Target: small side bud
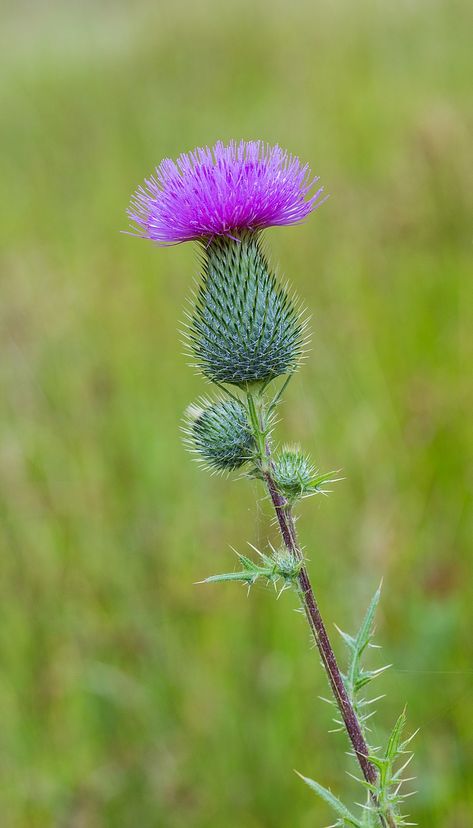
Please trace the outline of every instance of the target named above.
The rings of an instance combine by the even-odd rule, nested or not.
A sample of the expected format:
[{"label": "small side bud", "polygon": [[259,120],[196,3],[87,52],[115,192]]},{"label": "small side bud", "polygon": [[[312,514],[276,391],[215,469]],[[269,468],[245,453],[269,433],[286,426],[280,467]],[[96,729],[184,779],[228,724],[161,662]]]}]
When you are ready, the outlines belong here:
[{"label": "small side bud", "polygon": [[308,491],[312,481],[316,474],[316,470],[306,455],[297,447],[293,447],[285,446],[275,459],[274,466],[274,476],[278,487],[284,496],[290,501],[296,500],[304,496]]},{"label": "small side bud", "polygon": [[186,435],[186,445],[211,469],[217,471],[230,471],[238,469],[251,459],[255,448],[254,439],[250,430],[245,407],[235,399],[224,399],[213,402],[202,399],[195,404],[190,405],[185,414],[185,422],[184,431]]}]

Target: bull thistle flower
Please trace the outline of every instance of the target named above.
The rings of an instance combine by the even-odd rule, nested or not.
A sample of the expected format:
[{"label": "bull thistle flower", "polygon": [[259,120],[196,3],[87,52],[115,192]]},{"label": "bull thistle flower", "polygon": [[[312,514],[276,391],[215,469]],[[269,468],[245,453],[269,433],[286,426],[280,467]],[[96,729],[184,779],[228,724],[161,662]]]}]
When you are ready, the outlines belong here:
[{"label": "bull thistle flower", "polygon": [[295,224],[305,219],[314,208],[322,203],[323,187],[310,195],[318,179],[311,178],[309,167],[279,147],[266,145],[262,141],[218,143],[212,148],[197,148],[192,152],[182,155],[175,161],[164,159],[154,173],[134,194],[128,213],[138,234],[161,244],[166,244],[222,236],[231,237],[238,230],[254,231],[272,226]]},{"label": "bull thistle flower", "polygon": [[366,796],[360,812],[353,813],[330,791],[308,777],[302,776],[307,785],[335,811],[338,828],[398,828],[410,824],[402,813],[404,772],[410,739],[404,739],[405,713],[398,718],[385,748],[371,746],[367,720],[373,715],[370,706],[375,700],[366,697],[366,688],[385,668],[366,670],[362,658],[372,642],[374,616],[381,592],[378,588],[356,635],[341,634],[348,651],[346,670],[340,670],[310,582],[306,561],[296,533],[294,509],[300,498],[327,492],[327,486],[338,479],[333,472],[321,473],[297,446],[274,451],[272,436],[275,412],[291,376],[299,366],[304,347],[306,322],[297,302],[273,272],[263,245],[262,232],[270,226],[296,224],[306,219],[325,199],[307,165],[277,146],[270,146],[258,140],[196,149],[174,161],[167,158],[133,195],[128,213],[132,223],[132,233],[163,245],[193,240],[198,244],[202,269],[201,280],[189,314],[187,335],[195,366],[224,394],[214,401],[201,399],[187,409],[184,428],[187,445],[211,471],[226,472],[237,470],[263,482],[273,506],[281,536],[282,548],[260,551],[251,546],[258,559],[237,553],[239,570],[209,577],[206,582],[240,581],[250,587],[260,578],[269,583],[283,582],[283,590],[291,586],[298,595],[328,679],[338,727],[345,730],[361,772],[360,781]]}]

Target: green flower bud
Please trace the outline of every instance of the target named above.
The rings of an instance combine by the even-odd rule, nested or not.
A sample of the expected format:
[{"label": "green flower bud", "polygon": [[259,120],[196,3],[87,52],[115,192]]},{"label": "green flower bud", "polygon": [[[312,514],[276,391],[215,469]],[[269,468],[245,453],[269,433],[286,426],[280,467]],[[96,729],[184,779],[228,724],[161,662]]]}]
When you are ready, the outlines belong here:
[{"label": "green flower bud", "polygon": [[278,283],[267,262],[257,233],[247,232],[238,239],[217,236],[204,250],[204,267],[203,280],[197,295],[189,330],[190,344],[200,370],[213,381],[245,386],[251,383],[266,382],[280,375],[292,373],[298,365],[303,349],[305,324],[285,289]]},{"label": "green flower bud", "polygon": [[298,447],[284,447],[275,458],[273,472],[275,481],[280,491],[289,501],[293,501],[309,493],[313,481],[316,475],[316,469],[310,461],[308,457],[304,455]]},{"label": "green flower bud", "polygon": [[184,430],[186,434],[186,443],[210,469],[220,471],[229,471],[238,469],[251,459],[255,446],[254,439],[248,422],[246,410],[243,404],[233,399],[223,399],[212,402],[202,398],[197,404],[189,406],[186,413]]},{"label": "green flower bud", "polygon": [[336,476],[339,472],[332,471],[321,473],[302,452],[299,447],[285,446],[276,456],[273,463],[273,477],[280,492],[291,504],[301,498],[316,494],[328,494],[327,485],[340,481],[342,478]]}]

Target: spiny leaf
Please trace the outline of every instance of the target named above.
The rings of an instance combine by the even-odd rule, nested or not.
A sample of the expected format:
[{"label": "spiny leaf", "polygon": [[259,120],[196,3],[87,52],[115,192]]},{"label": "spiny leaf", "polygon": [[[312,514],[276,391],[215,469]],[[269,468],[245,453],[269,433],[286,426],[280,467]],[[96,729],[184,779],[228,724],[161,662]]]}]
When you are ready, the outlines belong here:
[{"label": "spiny leaf", "polygon": [[206,578],[198,583],[212,583],[230,581],[238,581],[246,583],[251,586],[260,578],[264,578],[275,585],[279,579],[283,580],[285,585],[290,585],[298,574],[302,565],[302,560],[296,559],[285,550],[281,551],[273,550],[273,554],[270,556],[260,551],[251,544],[249,544],[261,558],[262,564],[257,563],[243,554],[235,552],[243,569],[236,572],[213,575]]},{"label": "spiny leaf", "polygon": [[310,788],[334,810],[343,821],[342,825],[354,826],[354,828],[363,828],[361,823],[346,807],[335,795],[315,781],[310,778],[304,776],[296,771],[298,775]]},{"label": "spiny leaf", "polygon": [[391,732],[383,755],[369,755],[369,760],[378,769],[378,776],[375,793],[383,815],[390,813],[394,815],[396,825],[400,828],[409,824],[406,815],[401,814],[400,808],[404,799],[410,796],[414,793],[410,792],[404,794],[400,793],[401,787],[408,779],[401,779],[401,775],[411,760],[412,756],[396,771],[393,771],[400,757],[407,753],[406,748],[411,739],[403,740],[402,736],[406,721],[406,715],[404,710],[397,720]]},{"label": "spiny leaf", "polygon": [[349,647],[352,651],[355,645],[355,638],[354,638],[350,635],[342,630],[335,624],[335,627],[337,631],[343,639],[346,644]]},{"label": "spiny leaf", "polygon": [[326,494],[330,491],[322,487],[328,484],[332,484],[343,480],[343,478],[333,476],[339,473],[333,470],[322,474],[318,474],[308,483],[308,494],[321,493]]},{"label": "spiny leaf", "polygon": [[371,639],[373,633],[374,619],[377,607],[379,603],[381,592],[381,583],[373,597],[357,634],[354,647],[355,653],[352,659],[352,663],[349,672],[354,672],[357,662],[363,653]]},{"label": "spiny leaf", "polygon": [[381,589],[381,584],[373,596],[360,628],[355,637],[349,635],[338,628],[337,629],[344,640],[350,651],[347,673],[343,676],[346,689],[350,699],[362,721],[366,721],[367,715],[363,713],[362,709],[370,702],[364,699],[358,699],[357,695],[361,689],[386,670],[387,666],[372,670],[365,670],[361,665],[362,656],[371,642],[373,631],[375,613],[380,599]]},{"label": "spiny leaf", "polygon": [[394,726],[389,738],[386,750],[386,759],[391,762],[394,762],[400,752],[401,737],[406,724],[406,714],[404,710],[399,717]]}]

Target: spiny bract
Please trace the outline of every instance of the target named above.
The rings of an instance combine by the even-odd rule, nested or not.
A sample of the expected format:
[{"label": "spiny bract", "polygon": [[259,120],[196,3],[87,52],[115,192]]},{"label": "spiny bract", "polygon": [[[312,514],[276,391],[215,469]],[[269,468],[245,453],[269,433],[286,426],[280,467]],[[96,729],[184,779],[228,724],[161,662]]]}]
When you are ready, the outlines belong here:
[{"label": "spiny bract", "polygon": [[239,468],[251,459],[254,448],[254,440],[249,427],[245,407],[235,399],[223,399],[212,402],[201,400],[197,404],[189,406],[186,412],[184,429],[187,436],[187,444],[190,449],[198,454],[200,459],[211,469],[222,471],[231,471]]},{"label": "spiny bract", "polygon": [[198,366],[207,377],[219,383],[228,383],[243,386],[256,382],[266,382],[280,375],[291,373],[297,368],[303,349],[305,324],[294,303],[284,288],[278,284],[264,254],[257,234],[247,232],[237,239],[216,238],[204,250],[204,271],[189,329],[189,339]]}]

